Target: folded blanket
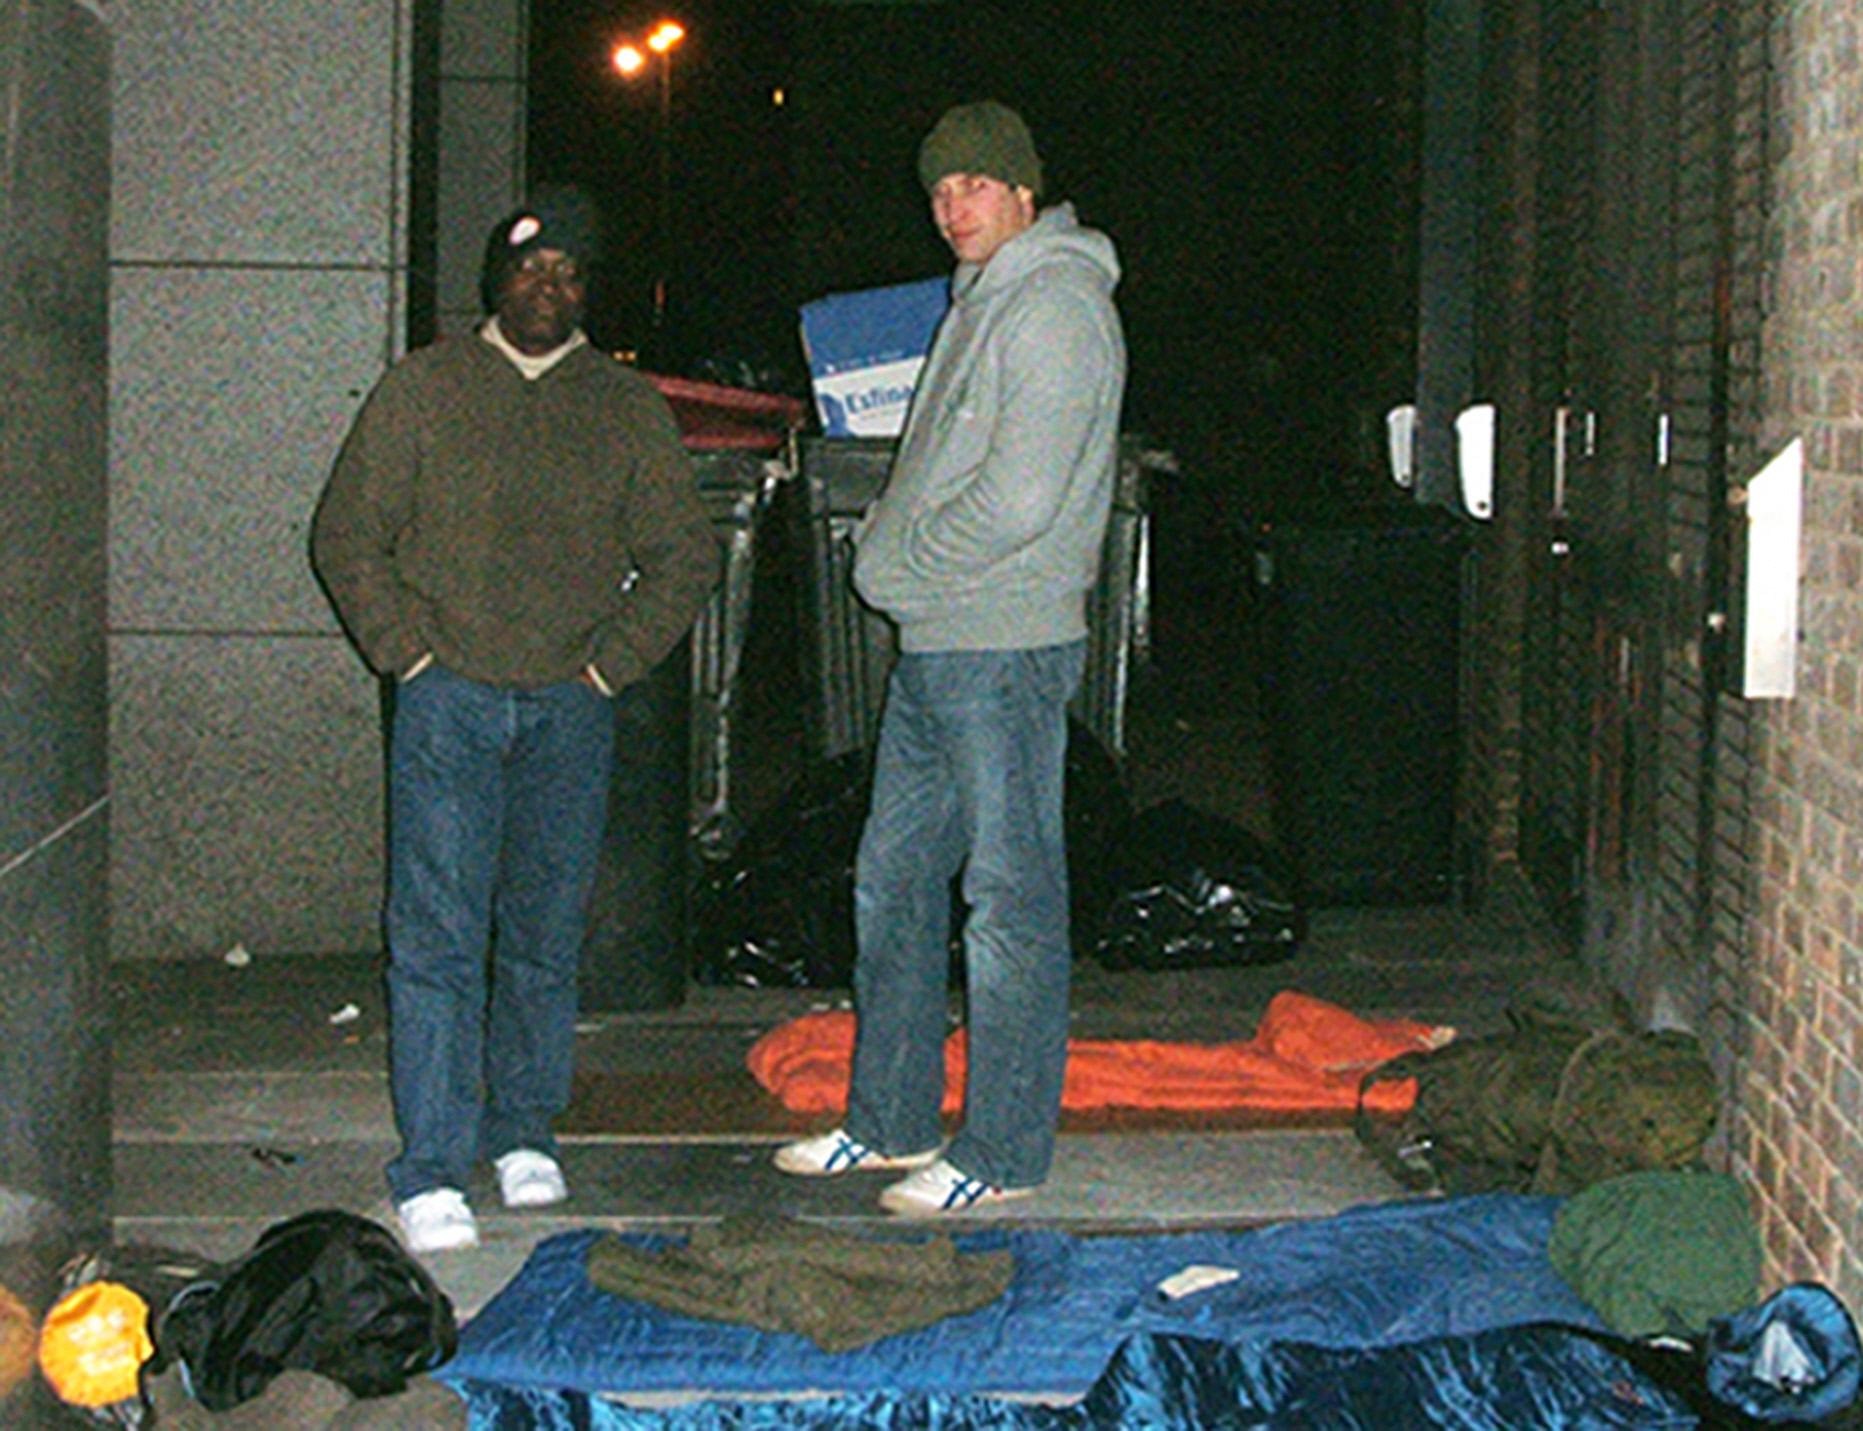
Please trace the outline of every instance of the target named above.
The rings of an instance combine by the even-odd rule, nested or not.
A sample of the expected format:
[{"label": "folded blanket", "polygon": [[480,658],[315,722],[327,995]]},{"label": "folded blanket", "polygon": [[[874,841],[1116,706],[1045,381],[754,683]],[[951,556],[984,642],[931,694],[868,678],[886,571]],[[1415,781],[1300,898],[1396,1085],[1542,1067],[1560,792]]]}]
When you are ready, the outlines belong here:
[{"label": "folded blanket", "polygon": [[[1198,1110],[1248,1109],[1272,1113],[1354,1109],[1364,1072],[1400,1054],[1441,1046],[1454,1037],[1455,1029],[1399,1019],[1370,1020],[1299,992],[1284,991],[1274,996],[1252,1040],[1205,1044],[1137,1040],[1069,1040],[1062,1104],[1064,1109],[1140,1108]],[[856,1029],[851,1012],[806,1014],[767,1033],[753,1045],[746,1059],[752,1075],[790,1110],[835,1114],[845,1109]],[[967,1058],[965,1033],[959,1029],[946,1040],[944,1109],[951,1113],[961,1108]],[[1407,1111],[1415,1096],[1414,1080],[1392,1080],[1367,1090],[1367,1106],[1381,1114]]]},{"label": "folded blanket", "polygon": [[948,1235],[913,1241],[871,1238],[779,1216],[741,1215],[696,1228],[687,1244],[650,1250],[609,1235],[594,1243],[588,1254],[588,1280],[601,1291],[638,1300],[685,1315],[802,1334],[824,1350],[835,1353],[980,1308],[1001,1297],[1015,1272],[1014,1256],[1006,1250],[960,1254]]}]

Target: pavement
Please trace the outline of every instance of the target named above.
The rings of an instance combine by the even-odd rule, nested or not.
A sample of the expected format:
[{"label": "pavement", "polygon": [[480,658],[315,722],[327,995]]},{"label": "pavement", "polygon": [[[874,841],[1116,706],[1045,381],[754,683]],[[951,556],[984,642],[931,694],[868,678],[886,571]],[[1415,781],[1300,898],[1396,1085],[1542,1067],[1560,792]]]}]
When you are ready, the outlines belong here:
[{"label": "pavement", "polygon": [[[313,1207],[340,1207],[390,1221],[381,1168],[393,1150],[379,956],[258,957],[242,968],[204,960],[118,966],[115,1096],[116,1233],[119,1241],[182,1249],[215,1259],[239,1256],[269,1224]],[[806,1011],[839,1003],[837,991],[694,988],[679,1009],[589,1017],[579,1028],[577,1090],[562,1139],[571,1200],[544,1212],[500,1209],[488,1173],[468,1191],[482,1217],[482,1246],[431,1258],[432,1271],[467,1317],[513,1275],[538,1239],[572,1227],[674,1231],[736,1212],[765,1211],[859,1227],[886,1220],[873,1201],[884,1179],[795,1180],[769,1167],[773,1147],[823,1120],[785,1112],[745,1071],[745,1052],[761,1033]],[[1113,973],[1085,963],[1077,973],[1072,1030],[1080,1037],[1224,1041],[1249,1039],[1275,991],[1296,988],[1370,1017],[1402,1016],[1467,1028],[1493,1027],[1522,986],[1563,966],[1531,922],[1442,906],[1422,909],[1321,912],[1294,958],[1268,966]],[[1398,1193],[1336,1117],[1293,1126],[1179,1115],[1129,1115],[1064,1123],[1051,1180],[1035,1195],[975,1215],[1092,1232],[1235,1226],[1322,1215]]]},{"label": "pavement", "polygon": [[[273,1222],[315,1207],[341,1207],[393,1223],[381,1171],[393,1148],[381,955],[369,951],[257,956],[239,968],[210,959],[167,962],[124,960],[115,965],[115,1229],[119,1241],[175,1248],[218,1259],[238,1256]],[[824,1121],[785,1112],[745,1071],[746,1050],[765,1031],[808,1010],[846,1006],[846,990],[694,987],[676,1009],[586,1016],[578,1028],[576,1097],[562,1128],[570,1201],[542,1212],[500,1209],[488,1172],[467,1191],[482,1219],[483,1245],[429,1260],[462,1317],[469,1317],[514,1274],[538,1240],[571,1227],[673,1231],[742,1211],[776,1212],[849,1226],[879,1225],[878,1178],[793,1180],[769,1166],[774,1146]],[[1527,902],[1494,897],[1477,910],[1456,903],[1310,911],[1308,934],[1291,958],[1267,965],[1111,971],[1085,959],[1076,968],[1071,1031],[1078,1036],[1213,1042],[1249,1039],[1276,991],[1298,989],[1369,1017],[1407,1017],[1476,1032],[1496,1027],[1527,984],[1579,978]],[[1139,1114],[1064,1121],[1052,1178],[1037,1194],[974,1215],[1087,1232],[1247,1226],[1326,1214],[1398,1193],[1337,1117],[1287,1121]],[[1186,616],[1174,629],[1188,632],[1137,677],[1129,703],[1130,750],[1122,775],[1139,807],[1173,797],[1269,838],[1268,762],[1241,639]],[[784,753],[797,745],[778,717],[798,704],[773,681],[764,711],[747,701],[739,789],[749,802],[780,804]]]}]

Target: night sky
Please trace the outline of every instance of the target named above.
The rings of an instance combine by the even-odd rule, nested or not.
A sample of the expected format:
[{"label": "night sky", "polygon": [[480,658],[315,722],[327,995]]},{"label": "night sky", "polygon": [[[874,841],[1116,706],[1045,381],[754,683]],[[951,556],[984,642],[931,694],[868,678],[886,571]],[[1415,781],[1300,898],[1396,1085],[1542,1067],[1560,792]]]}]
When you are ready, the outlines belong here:
[{"label": "night sky", "polygon": [[[679,0],[657,9],[623,0],[541,0],[534,4],[529,145],[532,180],[573,180],[595,191],[608,215],[612,254],[590,321],[599,342],[640,350],[645,365],[750,385],[805,390],[795,308],[823,294],[949,272],[913,171],[917,142],[949,103],[995,96],[1025,115],[1044,159],[1050,191],[1116,240],[1125,272],[1118,296],[1132,358],[1126,426],[1193,453],[1206,467],[1346,461],[1353,372],[1362,372],[1382,216],[1373,214],[1385,39],[1359,13],[1391,10],[1373,0],[1185,0],[1167,7],[1091,0],[1055,3],[803,3],[799,0]],[[626,83],[606,66],[611,45],[670,13],[689,28],[672,68],[673,261],[668,323],[657,335],[649,319],[658,214],[658,75]]]}]

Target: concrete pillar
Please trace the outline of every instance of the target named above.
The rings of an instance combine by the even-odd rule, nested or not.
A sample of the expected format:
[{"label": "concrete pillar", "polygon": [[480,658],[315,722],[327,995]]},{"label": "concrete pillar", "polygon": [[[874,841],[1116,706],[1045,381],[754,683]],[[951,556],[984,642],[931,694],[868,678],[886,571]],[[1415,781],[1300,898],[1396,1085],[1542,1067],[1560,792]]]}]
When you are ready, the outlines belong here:
[{"label": "concrete pillar", "polygon": [[48,1427],[60,1413],[31,1370],[29,1331],[56,1291],[56,1270],[69,1254],[108,1238],[110,1109],[104,877],[109,820],[105,776],[104,570],[110,34],[96,7],[67,0],[0,6],[0,195],[0,254],[0,480],[7,498],[0,529],[0,993],[0,1425]]},{"label": "concrete pillar", "polygon": [[527,97],[528,0],[448,0],[444,6],[439,59],[436,228],[438,329],[448,333],[470,327],[480,315],[477,287],[483,241],[494,221],[522,200],[525,178],[525,121]]},{"label": "concrete pillar", "polygon": [[382,790],[377,688],[340,633],[307,561],[308,522],[339,443],[382,369],[435,326],[436,314],[470,309],[479,240],[520,182],[525,0],[376,0],[333,7],[324,0],[146,0],[114,9],[117,50],[112,273],[109,641],[112,823],[110,886],[115,958],[217,956],[241,947],[257,955],[375,947],[379,942]]}]

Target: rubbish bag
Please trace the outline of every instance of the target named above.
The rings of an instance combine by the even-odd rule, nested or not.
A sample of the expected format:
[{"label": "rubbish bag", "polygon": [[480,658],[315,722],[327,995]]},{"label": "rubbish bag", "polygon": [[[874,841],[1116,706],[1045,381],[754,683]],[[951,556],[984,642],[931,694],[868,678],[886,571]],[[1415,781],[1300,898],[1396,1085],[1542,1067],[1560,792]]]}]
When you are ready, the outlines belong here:
[{"label": "rubbish bag", "polygon": [[[853,917],[854,863],[871,796],[871,750],[859,750],[811,766],[771,813],[748,830],[730,857],[705,873],[693,898],[693,980],[700,985],[835,988],[850,985],[856,951]],[[1106,864],[1130,818],[1131,804],[1112,761],[1092,733],[1070,722],[1064,810],[1074,931],[1096,930],[1108,883]],[[953,886],[953,978],[961,978],[961,900]]]},{"label": "rubbish bag", "polygon": [[226,1269],[177,1293],[155,1324],[152,1372],[181,1363],[196,1399],[210,1411],[224,1411],[258,1395],[285,1369],[310,1371],[338,1382],[359,1398],[401,1392],[410,1377],[446,1362],[457,1347],[457,1329],[452,1303],[427,1272],[382,1225],[339,1209],[310,1211],[266,1228],[250,1252]]},{"label": "rubbish bag", "polygon": [[1291,957],[1305,933],[1305,914],[1292,895],[1293,882],[1279,857],[1263,842],[1233,823],[1173,798],[1137,813],[1111,844],[1111,894],[1104,906],[1095,955],[1105,967],[1162,970],[1210,965],[1269,964]]},{"label": "rubbish bag", "polygon": [[747,830],[730,857],[706,870],[692,903],[694,979],[697,984],[760,987],[833,987],[850,982],[853,959],[852,869],[870,796],[870,751],[856,750],[808,768],[770,814]]}]

